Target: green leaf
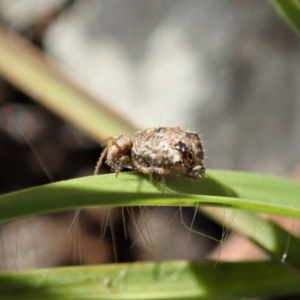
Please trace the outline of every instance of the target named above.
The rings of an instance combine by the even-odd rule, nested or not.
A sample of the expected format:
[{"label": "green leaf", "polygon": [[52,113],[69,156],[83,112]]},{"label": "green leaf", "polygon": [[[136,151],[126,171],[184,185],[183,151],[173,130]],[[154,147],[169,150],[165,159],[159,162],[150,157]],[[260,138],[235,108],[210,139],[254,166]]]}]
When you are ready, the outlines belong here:
[{"label": "green leaf", "polygon": [[291,293],[300,292],[300,279],[291,271],[281,264],[270,261],[231,263],[173,261],[165,262],[119,264],[96,266],[59,268],[48,270],[42,270],[30,271],[0,275],[0,291],[1,299],[55,299],[59,300],[66,299],[178,299],[214,299],[219,298],[224,299],[286,295]]},{"label": "green leaf", "polygon": [[196,180],[183,177],[166,177],[166,193],[161,192],[161,183],[156,180],[152,183],[147,176],[132,172],[122,173],[117,177],[113,174],[87,177],[58,182],[28,189],[0,196],[0,220],[4,221],[31,215],[90,206],[195,206],[199,204],[209,206],[216,205],[277,214],[300,218],[300,184],[295,181],[273,177],[237,172],[210,170],[207,178]]},{"label": "green leaf", "polygon": [[[288,232],[272,221],[256,215],[247,211],[237,210],[232,210],[228,211],[220,208],[205,207],[200,210],[216,221],[222,226],[224,226],[224,221],[230,229],[247,237],[279,261],[283,263],[288,267],[295,270],[297,269],[297,273],[300,274],[300,255],[299,257],[300,242],[299,238]],[[225,221],[224,215],[229,216],[229,221]],[[291,225],[294,220],[290,220]]]},{"label": "green leaf", "polygon": [[299,1],[295,0],[269,0],[270,2],[275,8],[280,15],[286,20],[299,36],[300,36],[300,6]]},{"label": "green leaf", "polygon": [[[292,180],[248,173],[210,170],[206,178],[197,180],[181,177],[166,177],[166,187],[161,187],[161,182],[156,179],[150,182],[149,177],[132,172],[122,173],[117,177],[113,174],[88,177],[54,183],[0,196],[0,217],[1,221],[37,214],[88,206],[142,206],[146,205],[159,206],[218,206],[222,208],[219,214],[205,208],[206,212],[218,219],[220,223],[224,222],[224,207],[230,207],[236,209],[242,209],[280,214],[289,216],[300,217],[300,184]],[[244,211],[237,210],[232,220],[231,225],[234,229],[247,236],[280,260],[285,253],[287,254],[286,265],[300,270],[300,261],[298,253],[300,246],[300,241],[273,223],[269,221]],[[286,248],[288,238],[289,242],[287,250]],[[160,191],[164,188],[165,192]]]},{"label": "green leaf", "polygon": [[[113,174],[86,177],[54,183],[0,196],[0,220],[5,221],[11,219],[49,212],[89,206],[144,206],[148,205],[157,206],[218,206],[222,208],[219,212],[209,210],[205,208],[206,213],[210,214],[222,224],[224,220],[224,207],[280,214],[300,218],[300,184],[292,180],[248,173],[210,170],[206,178],[197,180],[181,177],[166,177],[165,194],[161,190],[161,182],[156,179],[150,182],[149,177],[132,172],[122,173],[117,177]],[[279,259],[286,253],[287,238],[290,238],[286,262],[300,270],[300,261],[298,253],[300,246],[300,241],[273,223],[247,212],[237,210],[231,224],[235,230],[249,237],[263,248]]]}]

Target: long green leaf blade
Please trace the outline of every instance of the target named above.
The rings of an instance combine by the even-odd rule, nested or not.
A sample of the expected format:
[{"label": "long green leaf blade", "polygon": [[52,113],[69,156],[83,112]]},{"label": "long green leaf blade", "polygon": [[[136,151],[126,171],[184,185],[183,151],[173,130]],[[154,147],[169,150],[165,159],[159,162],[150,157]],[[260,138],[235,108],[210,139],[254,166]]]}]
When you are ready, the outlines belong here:
[{"label": "long green leaf blade", "polygon": [[159,299],[224,299],[286,295],[291,293],[300,292],[300,279],[282,265],[272,261],[233,263],[218,262],[217,266],[214,262],[201,262],[171,261],[169,262],[119,264],[85,267],[76,267],[31,271],[0,275],[0,291],[1,299],[7,299],[11,300],[18,299],[55,299],[59,300],[66,299]]},{"label": "long green leaf blade", "polygon": [[173,177],[167,178],[167,189],[164,194],[159,188],[160,182],[152,183],[147,176],[130,172],[121,174],[116,178],[114,174],[87,177],[53,183],[0,196],[0,220],[4,221],[31,215],[90,206],[194,206],[199,204],[209,206],[218,205],[269,213],[278,214],[300,218],[300,183],[290,180],[244,173],[224,171],[210,171],[208,178],[196,180],[180,177]]},{"label": "long green leaf blade", "polygon": [[47,61],[39,50],[24,39],[12,32],[6,30],[0,26],[0,75],[21,90],[31,96],[37,101],[59,116],[63,118],[78,128],[97,141],[100,142],[112,135],[118,135],[121,133],[126,133],[130,135],[135,131],[133,125],[108,109],[96,99],[81,89],[60,73],[57,69]]},{"label": "long green leaf blade", "polygon": [[[224,222],[229,226],[231,230],[246,236],[263,249],[274,257],[276,257],[278,261],[283,263],[293,269],[297,269],[297,273],[300,274],[300,255],[299,257],[300,242],[299,238],[288,232],[274,222],[247,211],[239,210],[232,210],[228,211],[223,209],[212,207],[205,207],[200,209],[215,220],[222,226],[224,226]],[[226,215],[227,217],[225,222],[224,216]],[[292,224],[292,220],[289,222]]]},{"label": "long green leaf blade", "polygon": [[295,0],[269,0],[272,5],[273,3],[273,5],[279,14],[286,20],[299,36],[300,36],[300,6],[299,1]]}]

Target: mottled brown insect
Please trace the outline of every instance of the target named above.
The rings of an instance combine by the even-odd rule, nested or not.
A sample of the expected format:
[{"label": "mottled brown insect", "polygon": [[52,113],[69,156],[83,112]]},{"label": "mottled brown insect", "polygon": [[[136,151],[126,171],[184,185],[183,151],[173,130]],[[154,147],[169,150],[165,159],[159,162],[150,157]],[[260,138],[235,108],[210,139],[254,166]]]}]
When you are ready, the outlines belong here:
[{"label": "mottled brown insect", "polygon": [[133,141],[129,136],[122,134],[117,137],[108,139],[106,147],[100,157],[95,170],[95,174],[98,173],[104,159],[106,156],[106,163],[118,174],[124,168],[140,171],[145,174],[151,174],[155,173],[161,175],[184,175],[188,177],[195,178],[202,177],[205,173],[205,169],[203,165],[204,154],[201,142],[198,133],[191,131],[186,131],[178,127],[158,127],[136,132]]}]

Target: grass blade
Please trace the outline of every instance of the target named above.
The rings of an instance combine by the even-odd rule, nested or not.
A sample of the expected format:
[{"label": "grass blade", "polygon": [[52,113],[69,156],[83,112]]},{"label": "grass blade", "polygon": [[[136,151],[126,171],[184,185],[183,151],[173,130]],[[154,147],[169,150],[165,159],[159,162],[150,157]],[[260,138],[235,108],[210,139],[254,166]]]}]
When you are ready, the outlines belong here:
[{"label": "grass blade", "polygon": [[300,239],[288,232],[272,221],[256,215],[247,211],[237,210],[233,212],[231,210],[224,212],[224,209],[209,207],[205,207],[200,209],[216,221],[222,226],[224,225],[224,215],[231,216],[234,214],[234,218],[230,219],[230,229],[247,237],[279,261],[284,263],[300,275],[300,256],[299,258]]},{"label": "grass blade", "polygon": [[40,51],[28,42],[12,32],[7,31],[0,26],[0,75],[21,90],[59,116],[63,118],[78,128],[97,141],[101,142],[110,136],[122,133],[132,134],[135,131],[132,125],[127,121],[118,116],[103,105],[100,105],[98,100],[89,95],[63,76],[55,67],[47,62]]},{"label": "grass blade", "polygon": [[0,289],[1,299],[23,299],[81,299],[195,299],[214,299],[218,298],[227,299],[246,297],[256,297],[284,295],[300,291],[300,279],[283,265],[270,261],[235,263],[225,263],[219,262],[216,267],[215,262],[201,262],[172,261],[168,262],[119,264],[97,266],[60,268],[45,270],[30,271],[0,275]]},{"label": "grass blade", "polygon": [[[237,172],[210,170],[207,178],[196,180],[180,177],[168,177],[167,182],[167,193],[161,193],[159,182],[151,183],[148,177],[143,175],[132,172],[122,173],[116,178],[114,174],[94,176],[59,182],[8,194],[0,196],[0,219],[4,221],[36,214],[88,206],[144,206],[148,205],[157,206],[194,206],[198,204],[205,206],[222,206],[221,214],[214,212],[214,218],[218,219],[221,224],[223,220],[224,206],[233,208],[272,213],[296,217],[300,218],[300,184],[292,180],[253,174]],[[237,231],[249,237],[267,251],[280,260],[285,252],[285,246],[289,233],[269,221],[244,211],[237,210],[232,225]],[[300,270],[300,260],[297,255],[300,247],[300,241],[295,237],[291,236],[287,262],[292,266]]]},{"label": "grass blade", "polygon": [[198,204],[209,206],[215,205],[231,207],[261,212],[290,216],[300,218],[300,184],[295,181],[273,177],[238,172],[220,171],[209,171],[209,176],[204,179],[196,180],[180,177],[171,177],[167,179],[168,192],[162,194],[159,183],[154,184],[150,182],[148,177],[134,172],[122,173],[116,178],[115,174],[93,176],[58,182],[24,190],[0,196],[0,220],[4,221],[31,215],[90,206],[194,206]]},{"label": "grass blade", "polygon": [[295,0],[269,0],[270,2],[281,16],[285,19],[294,30],[297,34],[299,37],[300,35],[300,6],[299,1]]}]

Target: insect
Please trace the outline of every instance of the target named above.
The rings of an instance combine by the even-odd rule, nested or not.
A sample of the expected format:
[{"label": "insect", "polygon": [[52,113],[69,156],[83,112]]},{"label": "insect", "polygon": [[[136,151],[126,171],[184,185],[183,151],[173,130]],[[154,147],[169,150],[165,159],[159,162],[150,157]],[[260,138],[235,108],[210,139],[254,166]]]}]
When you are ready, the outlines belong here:
[{"label": "insect", "polygon": [[178,127],[157,127],[136,132],[132,141],[129,136],[122,134],[116,137],[112,137],[107,140],[106,146],[97,163],[94,174],[98,174],[100,168],[106,156],[106,163],[117,175],[125,168],[138,171],[143,173],[152,175],[154,173],[161,175],[184,175],[188,177],[195,178],[202,177],[205,173],[205,169],[203,165],[204,154],[199,135],[196,132],[184,130]]}]

